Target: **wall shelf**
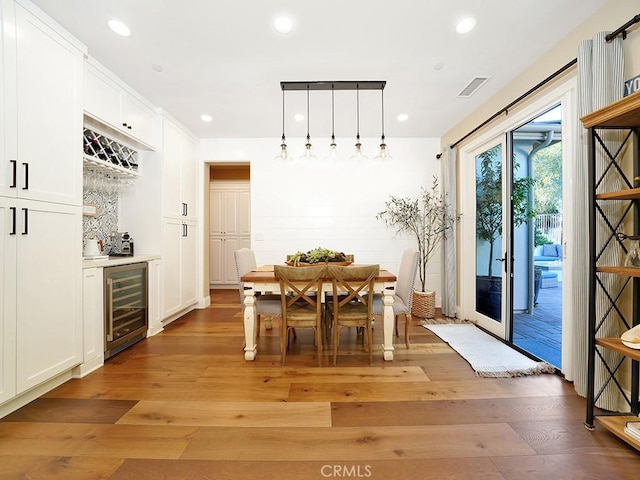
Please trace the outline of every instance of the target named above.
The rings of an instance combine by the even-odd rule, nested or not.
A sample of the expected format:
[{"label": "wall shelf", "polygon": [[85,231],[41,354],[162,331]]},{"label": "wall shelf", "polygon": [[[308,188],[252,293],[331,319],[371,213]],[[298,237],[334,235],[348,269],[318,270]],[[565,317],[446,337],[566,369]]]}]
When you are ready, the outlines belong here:
[{"label": "wall shelf", "polygon": [[[640,351],[626,347],[619,337],[612,337],[617,329],[625,330],[640,324],[640,269],[622,266],[624,259],[620,265],[605,264],[605,253],[628,252],[623,243],[622,228],[633,230],[628,236],[640,234],[640,188],[632,188],[635,178],[640,175],[640,91],[581,118],[583,125],[589,132],[589,182],[591,190],[589,233],[590,280],[589,287],[589,350],[586,427],[593,430],[596,423],[640,451],[640,442],[623,432],[627,421],[639,421],[640,405]],[[603,395],[618,395],[620,403],[624,403],[619,412],[606,413],[596,407],[600,402],[605,405]],[[631,163],[623,156],[625,142],[633,143],[633,155]],[[604,206],[613,200],[624,202],[619,210],[610,210]],[[622,190],[607,191],[605,185],[610,179],[612,184],[624,185]],[[603,224],[607,230],[598,244],[596,232]],[[625,359],[631,359],[631,370],[628,374],[622,367]],[[611,130],[620,130],[620,142],[612,140]],[[606,405],[616,404],[616,399],[607,399]],[[625,296],[622,292],[628,288],[630,293]]]}]

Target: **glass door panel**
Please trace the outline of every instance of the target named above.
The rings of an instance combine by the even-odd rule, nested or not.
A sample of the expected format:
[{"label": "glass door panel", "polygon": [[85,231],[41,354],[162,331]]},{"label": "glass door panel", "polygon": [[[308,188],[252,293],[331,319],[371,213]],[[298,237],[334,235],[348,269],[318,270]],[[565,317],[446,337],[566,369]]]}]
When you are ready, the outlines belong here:
[{"label": "glass door panel", "polygon": [[505,334],[505,324],[502,320],[505,303],[505,265],[503,252],[507,251],[504,240],[505,210],[503,177],[505,142],[494,143],[488,148],[482,148],[475,155],[476,220],[475,251],[476,279],[476,319],[482,327],[504,338]]}]

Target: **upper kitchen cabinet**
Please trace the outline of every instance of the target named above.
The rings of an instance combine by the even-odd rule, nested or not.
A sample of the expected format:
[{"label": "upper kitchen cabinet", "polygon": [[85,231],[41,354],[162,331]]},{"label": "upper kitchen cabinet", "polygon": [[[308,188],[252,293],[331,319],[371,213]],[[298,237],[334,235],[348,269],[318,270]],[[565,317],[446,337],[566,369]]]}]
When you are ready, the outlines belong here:
[{"label": "upper kitchen cabinet", "polygon": [[[133,141],[134,146],[142,150],[157,150],[160,135],[159,118],[153,107],[132,91],[116,77],[94,59],[90,58],[85,62],[84,101],[84,107],[85,113],[108,129],[111,129]],[[106,135],[113,132],[105,131]]]},{"label": "upper kitchen cabinet", "polygon": [[168,217],[194,220],[198,220],[197,203],[197,141],[185,130],[165,115],[163,122],[163,189],[163,216]]},{"label": "upper kitchen cabinet", "polygon": [[82,107],[83,47],[66,36],[54,30],[20,4],[7,0],[2,0],[2,68],[1,85],[3,125],[1,141],[3,166],[0,170],[0,195],[70,205],[82,205]]}]

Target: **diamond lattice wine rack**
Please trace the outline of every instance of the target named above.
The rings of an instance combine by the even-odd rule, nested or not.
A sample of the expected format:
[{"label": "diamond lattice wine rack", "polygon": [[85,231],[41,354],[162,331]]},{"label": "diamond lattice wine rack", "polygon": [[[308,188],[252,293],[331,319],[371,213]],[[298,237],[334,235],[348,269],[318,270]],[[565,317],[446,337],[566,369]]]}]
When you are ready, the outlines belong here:
[{"label": "diamond lattice wine rack", "polygon": [[139,177],[138,169],[137,152],[134,150],[88,128],[84,128],[83,136],[84,150],[84,163],[86,167],[97,170],[101,170],[110,175],[116,177]]}]

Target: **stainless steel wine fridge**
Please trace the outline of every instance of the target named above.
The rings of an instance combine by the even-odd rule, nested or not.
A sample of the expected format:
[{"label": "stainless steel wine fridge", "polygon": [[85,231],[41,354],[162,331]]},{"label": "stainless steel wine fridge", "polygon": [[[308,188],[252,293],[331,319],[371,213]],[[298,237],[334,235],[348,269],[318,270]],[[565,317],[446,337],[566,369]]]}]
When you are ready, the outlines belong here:
[{"label": "stainless steel wine fridge", "polygon": [[145,338],[148,324],[147,291],[147,263],[137,263],[119,266],[104,268],[105,330],[105,359],[114,355],[136,342]]}]

